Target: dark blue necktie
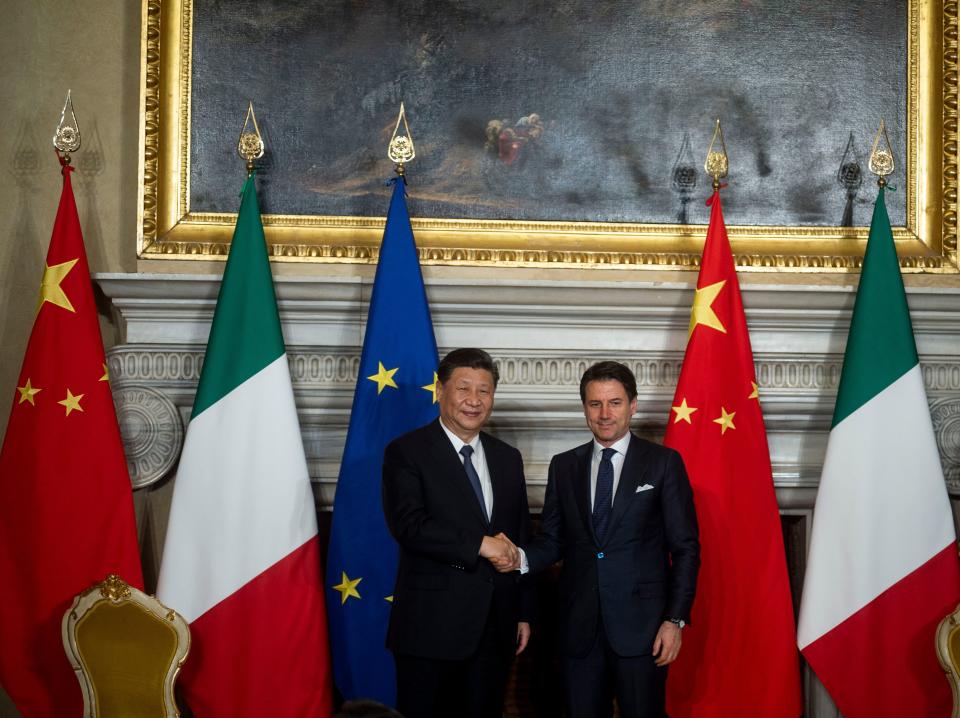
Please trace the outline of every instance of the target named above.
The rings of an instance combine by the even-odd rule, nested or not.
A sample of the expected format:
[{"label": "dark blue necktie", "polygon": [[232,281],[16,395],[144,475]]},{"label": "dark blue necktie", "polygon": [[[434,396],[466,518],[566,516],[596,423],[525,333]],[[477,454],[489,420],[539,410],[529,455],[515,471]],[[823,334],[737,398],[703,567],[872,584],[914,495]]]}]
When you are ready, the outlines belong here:
[{"label": "dark blue necktie", "polygon": [[605,537],[612,509],[614,471],[611,458],[617,451],[612,448],[603,448],[598,470],[592,518],[594,528],[598,541],[602,543]]},{"label": "dark blue necktie", "polygon": [[479,475],[474,466],[471,459],[474,450],[472,446],[466,444],[461,448],[459,453],[463,456],[463,463],[465,471],[478,500],[484,517],[488,520],[487,512]]}]

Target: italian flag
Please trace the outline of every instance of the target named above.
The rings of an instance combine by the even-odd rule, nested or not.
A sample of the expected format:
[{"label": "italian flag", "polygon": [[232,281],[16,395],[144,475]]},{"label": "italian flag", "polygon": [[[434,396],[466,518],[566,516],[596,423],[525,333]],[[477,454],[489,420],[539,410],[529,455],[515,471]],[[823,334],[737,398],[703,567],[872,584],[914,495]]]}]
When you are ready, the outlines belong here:
[{"label": "italian flag", "polygon": [[210,718],[330,716],[332,692],[315,506],[307,469],[255,189],[253,175],[244,186],[238,219],[220,290],[194,406],[176,479],[157,593],[160,600],[183,615],[190,624],[193,643],[179,683],[194,714]]},{"label": "italian flag", "polygon": [[935,633],[938,622],[960,602],[960,571],[954,526],[933,431],[894,242],[881,187],[875,208],[849,335],[834,416],[816,504],[798,628],[798,646],[846,718],[950,715],[951,691],[935,656]]}]

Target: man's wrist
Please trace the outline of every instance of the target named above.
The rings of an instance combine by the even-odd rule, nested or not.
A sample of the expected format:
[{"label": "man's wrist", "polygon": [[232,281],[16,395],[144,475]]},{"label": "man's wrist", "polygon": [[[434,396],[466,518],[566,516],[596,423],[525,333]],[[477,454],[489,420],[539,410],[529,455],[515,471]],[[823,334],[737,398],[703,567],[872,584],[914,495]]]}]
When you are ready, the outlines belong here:
[{"label": "man's wrist", "polygon": [[681,618],[669,617],[664,620],[675,625],[680,629],[682,629],[687,625],[685,621]]}]

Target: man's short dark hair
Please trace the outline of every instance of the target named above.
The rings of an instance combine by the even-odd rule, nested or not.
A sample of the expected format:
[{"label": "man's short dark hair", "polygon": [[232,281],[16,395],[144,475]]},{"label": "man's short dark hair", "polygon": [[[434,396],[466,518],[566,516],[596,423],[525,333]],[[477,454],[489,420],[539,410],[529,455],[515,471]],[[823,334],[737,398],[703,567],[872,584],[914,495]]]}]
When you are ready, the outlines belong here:
[{"label": "man's short dark hair", "polygon": [[498,368],[489,354],[484,350],[477,348],[461,348],[450,351],[440,362],[437,372],[438,381],[442,384],[446,383],[456,368],[484,369],[492,374],[495,389],[499,380]]},{"label": "man's short dark hair", "polygon": [[629,400],[633,400],[637,395],[636,380],[631,370],[622,363],[611,361],[603,361],[593,365],[584,372],[580,384],[580,394],[582,403],[586,401],[586,389],[588,384],[593,381],[605,381],[614,380],[619,382],[624,388]]}]

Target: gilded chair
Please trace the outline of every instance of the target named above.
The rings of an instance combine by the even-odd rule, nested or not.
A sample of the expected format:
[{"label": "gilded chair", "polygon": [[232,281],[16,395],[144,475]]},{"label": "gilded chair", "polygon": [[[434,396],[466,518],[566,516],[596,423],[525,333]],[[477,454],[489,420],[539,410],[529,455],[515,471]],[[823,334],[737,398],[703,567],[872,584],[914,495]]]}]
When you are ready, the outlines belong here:
[{"label": "gilded chair", "polygon": [[937,630],[936,641],[938,658],[945,671],[952,688],[954,705],[952,718],[960,718],[960,604],[953,613],[946,616],[940,623]]},{"label": "gilded chair", "polygon": [[189,627],[181,616],[152,597],[127,584],[112,573],[107,579],[78,595],[62,619],[62,637],[66,653],[81,686],[84,703],[84,718],[176,718],[180,716],[174,697],[174,683],[189,650],[190,642]]}]

